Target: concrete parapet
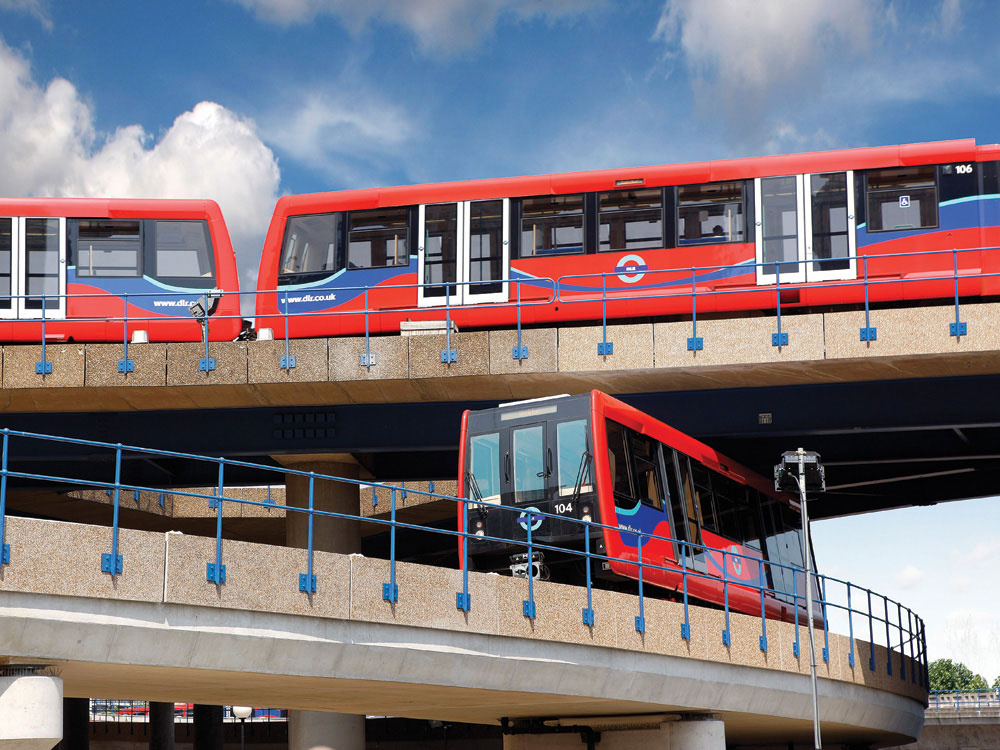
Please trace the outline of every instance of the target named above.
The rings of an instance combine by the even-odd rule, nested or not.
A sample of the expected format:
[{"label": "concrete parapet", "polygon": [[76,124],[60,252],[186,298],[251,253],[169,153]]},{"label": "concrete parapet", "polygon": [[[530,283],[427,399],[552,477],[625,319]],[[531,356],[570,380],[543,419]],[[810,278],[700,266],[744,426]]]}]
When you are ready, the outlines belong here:
[{"label": "concrete parapet", "polygon": [[248,361],[247,342],[209,342],[209,358],[215,359],[215,369],[208,371],[200,369],[201,360],[206,357],[204,343],[168,343],[167,358],[167,386],[223,385],[248,384]]},{"label": "concrete parapet", "polygon": [[[368,339],[367,349],[365,337],[337,338],[329,340],[329,379],[333,381],[378,380],[406,379],[409,375],[409,350],[408,339],[398,336],[373,336]],[[374,363],[369,368],[362,363],[362,356],[373,356]]]},{"label": "concrete parapet", "polygon": [[80,388],[84,386],[85,360],[85,349],[83,345],[67,344],[50,344],[45,347],[45,359],[51,366],[51,372],[47,374],[39,374],[36,370],[36,366],[42,359],[42,347],[33,345],[4,347],[3,389],[37,388]]},{"label": "concrete parapet", "polygon": [[128,346],[128,357],[134,366],[131,372],[120,372],[118,363],[124,359],[124,346],[120,344],[88,344],[85,348],[85,385],[89,388],[155,386],[166,386],[166,359],[167,345],[162,343],[147,343]]},{"label": "concrete parapet", "polygon": [[518,342],[517,330],[493,330],[489,332],[489,345],[490,349],[489,370],[491,374],[508,374],[552,373],[558,371],[558,334],[555,328],[543,328],[541,329],[522,329],[521,346],[527,348],[527,358],[514,359],[513,354]]},{"label": "concrete parapet", "polygon": [[[439,519],[447,517],[457,517],[457,505],[455,501],[424,495],[414,491],[430,492],[430,482],[424,481],[404,482],[396,492],[396,507],[397,513],[419,508],[420,514],[407,514],[407,519],[423,522],[429,519]],[[391,511],[392,491],[389,487],[377,487],[369,485],[362,485],[359,490],[361,514],[366,517],[377,518],[388,517]],[[438,480],[433,482],[433,490],[435,494],[454,497],[457,491],[457,482],[453,480]]]},{"label": "concrete parapet", "polygon": [[653,325],[646,323],[607,325],[607,340],[613,344],[611,355],[598,355],[598,344],[602,342],[603,330],[601,326],[567,327],[558,329],[558,372],[574,372],[651,369],[654,364]]},{"label": "concrete parapet", "polygon": [[[446,378],[490,374],[490,357],[489,334],[485,331],[453,333],[450,338],[450,346],[457,356],[454,362],[442,362],[442,353],[448,345],[447,337],[443,334],[412,336],[407,338],[409,346],[409,379]],[[452,386],[441,386],[446,389]]]},{"label": "concrete parapet", "polygon": [[[288,383],[321,382],[328,380],[329,368],[328,344],[326,339],[291,339],[288,344],[288,356],[294,357],[294,367],[282,367],[282,362],[286,355],[285,341],[282,339],[269,341],[255,341],[247,343],[248,370],[248,380],[250,384],[263,383]],[[292,361],[285,361],[285,365],[290,365]]]}]

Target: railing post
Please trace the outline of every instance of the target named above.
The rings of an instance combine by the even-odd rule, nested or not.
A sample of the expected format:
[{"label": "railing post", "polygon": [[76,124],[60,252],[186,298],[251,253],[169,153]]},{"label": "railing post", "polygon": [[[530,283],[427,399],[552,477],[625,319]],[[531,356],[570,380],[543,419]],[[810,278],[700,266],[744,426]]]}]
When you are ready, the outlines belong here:
[{"label": "railing post", "polygon": [[727,553],[725,549],[722,550],[722,562],[724,601],[725,621],[725,627],[722,633],[722,641],[724,645],[729,646],[731,642],[730,631],[730,613],[728,591],[728,570],[726,557]]},{"label": "railing post", "polygon": [[762,633],[760,637],[760,650],[767,654],[767,634],[765,600],[765,596],[764,592],[766,576],[765,577],[764,562],[758,559],[758,576],[760,596]]},{"label": "railing post", "polygon": [[396,489],[394,485],[391,489],[390,524],[390,579],[388,583],[383,583],[383,600],[392,603],[398,602],[398,587],[396,581]]},{"label": "railing post", "polygon": [[780,263],[775,264],[776,282],[776,296],[777,332],[772,335],[772,346],[777,347],[788,346],[788,336],[787,332],[782,332],[781,327],[781,308],[780,285]]},{"label": "railing post", "polygon": [[691,286],[692,308],[692,336],[687,339],[687,350],[692,351],[696,351],[703,350],[703,338],[697,336],[697,326],[696,321],[697,317],[696,306],[696,270],[693,266],[691,269]]},{"label": "railing post", "polygon": [[874,619],[872,609],[871,597],[872,593],[870,589],[866,589],[867,594],[868,610],[870,653],[869,663],[870,671],[875,672],[875,646],[873,632],[873,625]]},{"label": "railing post", "polygon": [[[800,615],[798,609],[797,578],[797,570],[792,566],[792,590],[793,606],[795,613],[795,640],[793,644],[793,654],[796,658],[800,658]],[[811,627],[811,623],[808,625]]]},{"label": "railing post", "polygon": [[6,543],[5,532],[6,496],[8,472],[9,428],[3,428],[2,457],[0,460],[0,567],[10,563],[10,545]]},{"label": "railing post", "polygon": [[822,598],[822,613],[824,621],[824,647],[822,651],[823,661],[829,664],[830,660],[829,645],[829,625],[827,609],[827,598],[826,593],[827,579],[823,576],[821,582],[820,590]]},{"label": "railing post", "polygon": [[469,567],[468,552],[471,536],[468,532],[468,506],[464,499],[459,501],[459,508],[463,521],[461,541],[462,547],[463,590],[456,593],[456,605],[458,609],[467,613],[471,610],[471,597],[469,591]]},{"label": "railing post", "polygon": [[522,512],[526,515],[527,549],[527,568],[528,588],[529,598],[522,602],[523,606],[522,608],[523,616],[533,620],[536,615],[536,606],[533,594],[533,571],[534,567],[533,554],[532,528],[533,524],[533,516],[531,508]]},{"label": "railing post", "polygon": [[635,619],[635,630],[641,634],[644,634],[645,630],[644,603],[644,595],[643,584],[644,580],[643,571],[643,557],[642,553],[643,537],[642,533],[637,533],[637,546],[638,580],[639,612]]},{"label": "railing post", "polygon": [[123,359],[119,360],[117,366],[119,373],[130,373],[134,371],[134,362],[128,356],[128,303],[127,299],[128,295],[126,291],[123,295]]},{"label": "railing post", "polygon": [[42,309],[42,316],[41,321],[42,325],[41,348],[41,361],[36,362],[36,374],[46,375],[53,373],[53,363],[47,360],[46,351],[46,295],[41,295]]},{"label": "railing post", "polygon": [[688,593],[688,574],[686,564],[686,541],[680,540],[680,552],[682,567],[682,582],[684,615],[684,622],[681,626],[681,635],[682,639],[690,641],[691,634],[690,631],[690,619]]},{"label": "railing post", "polygon": [[900,678],[904,680],[906,676],[905,659],[905,643],[902,624],[902,607],[901,603],[897,602],[897,617],[900,640]]},{"label": "railing post", "polygon": [[369,286],[364,287],[364,303],[365,309],[364,313],[365,321],[365,354],[361,356],[361,365],[369,369],[376,363],[375,356],[371,351],[370,339],[369,306]]},{"label": "railing post", "polygon": [[954,288],[955,310],[955,322],[949,325],[950,335],[957,338],[967,334],[967,323],[960,321],[959,314],[959,285],[958,262],[958,250],[953,248],[954,268]]},{"label": "railing post", "polygon": [[287,372],[296,367],[296,357],[290,354],[288,300],[288,293],[285,291],[284,299],[285,337],[285,355],[280,358],[280,369],[285,369]]},{"label": "railing post", "polygon": [[870,325],[869,283],[868,276],[868,256],[863,256],[865,312],[865,326],[860,329],[860,341],[865,342],[869,342],[877,340],[877,329]]},{"label": "railing post", "polygon": [[851,601],[851,583],[847,581],[847,603],[849,622],[849,653],[848,657],[849,666],[853,669],[855,665],[855,645],[853,627],[853,611]]},{"label": "railing post", "polygon": [[602,286],[602,340],[598,345],[598,356],[605,356],[613,354],[613,342],[608,341],[607,336],[607,305],[606,274],[601,274]]},{"label": "railing post", "polygon": [[911,671],[911,682],[916,683],[916,671],[914,657],[914,642],[913,629],[912,612],[908,607],[907,611],[908,633],[908,638],[910,647]]},{"label": "railing post", "polygon": [[444,286],[445,291],[446,333],[446,345],[445,349],[441,351],[441,363],[451,363],[457,361],[457,351],[451,347],[450,300],[450,288],[447,281]]},{"label": "railing post", "polygon": [[316,577],[313,572],[314,568],[314,492],[315,472],[310,471],[309,475],[308,494],[307,544],[307,572],[299,575],[299,590],[308,594],[316,594]]},{"label": "railing post", "polygon": [[115,472],[115,484],[113,500],[112,549],[111,553],[102,553],[101,568],[102,572],[110,574],[113,578],[122,572],[123,566],[122,556],[118,553],[119,517],[119,506],[121,479],[121,466],[122,444],[118,443],[116,447]]},{"label": "railing post", "polygon": [[888,599],[883,595],[884,610],[887,654],[887,674],[891,676],[892,674],[892,660],[891,656],[892,652],[890,633],[889,617],[888,612]]},{"label": "railing post", "polygon": [[216,561],[207,563],[207,580],[218,586],[226,582],[226,567],[222,562],[222,523],[224,503],[224,458],[218,458],[218,483],[216,501],[217,524],[216,535]]},{"label": "railing post", "polygon": [[585,567],[587,594],[587,605],[582,612],[582,623],[593,628],[595,621],[592,597],[591,564],[590,539],[590,521],[584,521],[585,561]]},{"label": "railing post", "polygon": [[514,280],[516,291],[516,305],[517,327],[517,345],[513,348],[512,357],[515,360],[523,360],[528,358],[528,347],[522,344],[521,304],[521,284],[520,280]]}]

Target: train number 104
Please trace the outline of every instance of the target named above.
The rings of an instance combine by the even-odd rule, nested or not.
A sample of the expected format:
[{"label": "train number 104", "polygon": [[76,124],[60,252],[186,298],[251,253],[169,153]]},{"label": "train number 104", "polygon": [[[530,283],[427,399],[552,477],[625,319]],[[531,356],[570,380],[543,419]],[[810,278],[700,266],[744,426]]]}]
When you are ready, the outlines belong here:
[{"label": "train number 104", "polygon": [[556,513],[561,514],[568,514],[573,512],[573,503],[556,503],[555,508]]}]

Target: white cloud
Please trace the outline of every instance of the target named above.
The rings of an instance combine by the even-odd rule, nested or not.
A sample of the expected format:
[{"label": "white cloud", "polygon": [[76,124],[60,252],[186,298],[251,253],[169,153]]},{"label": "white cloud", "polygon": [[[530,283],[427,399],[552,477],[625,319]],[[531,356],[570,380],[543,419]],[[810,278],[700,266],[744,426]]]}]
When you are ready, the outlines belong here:
[{"label": "white cloud", "polygon": [[927,573],[913,564],[907,564],[901,571],[896,574],[895,579],[896,585],[903,589],[912,589],[927,578]]},{"label": "white cloud", "polygon": [[183,113],[156,139],[140,125],[128,125],[106,135],[95,130],[93,108],[69,81],[57,77],[43,87],[34,81],[27,61],[0,41],[0,151],[4,156],[4,168],[0,173],[0,194],[33,196],[210,198],[220,203],[236,250],[243,288],[252,288],[264,234],[276,200],[280,174],[275,157],[258,136],[255,124],[218,104],[204,101]]},{"label": "white cloud", "polygon": [[49,11],[49,4],[48,0],[0,0],[0,10],[7,10],[27,13],[35,17],[46,29],[51,30],[53,25]]},{"label": "white cloud", "polygon": [[990,683],[1000,675],[1000,650],[996,647],[1000,638],[1000,619],[995,612],[969,609],[959,609],[947,615],[939,646],[940,653],[932,653],[932,658],[947,657],[961,662],[984,677]]},{"label": "white cloud", "polygon": [[454,0],[334,0],[235,0],[264,20],[282,25],[307,23],[321,15],[335,16],[351,33],[357,34],[368,24],[377,21],[401,25],[415,36],[422,53],[438,56],[445,56],[472,48],[495,27],[502,16],[509,16],[519,21],[540,17],[555,21],[585,13],[605,0]]}]

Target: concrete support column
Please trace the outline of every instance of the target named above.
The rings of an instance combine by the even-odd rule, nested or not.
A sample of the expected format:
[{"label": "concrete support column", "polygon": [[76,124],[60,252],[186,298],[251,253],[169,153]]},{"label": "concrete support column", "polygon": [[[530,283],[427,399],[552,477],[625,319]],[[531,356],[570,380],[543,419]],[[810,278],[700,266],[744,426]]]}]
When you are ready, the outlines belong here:
[{"label": "concrete support column", "polygon": [[165,702],[150,702],[149,707],[150,750],[175,750],[175,727],[174,704]]},{"label": "concrete support column", "polygon": [[686,717],[679,721],[669,724],[670,750],[726,750],[724,721],[713,715]]},{"label": "concrete support column", "polygon": [[[61,678],[41,675],[14,675],[4,676],[0,671],[0,750],[51,750],[63,737],[63,685]],[[85,737],[89,737],[89,724]]]},{"label": "concrete support column", "polygon": [[223,706],[202,705],[194,704],[194,750],[223,750]]},{"label": "concrete support column", "polygon": [[290,710],[288,714],[288,750],[365,750],[365,717],[361,715],[340,714],[323,712]]},{"label": "concrete support column", "polygon": [[[551,729],[538,728],[538,733],[504,734],[503,739],[503,750],[587,750],[592,745],[595,750],[726,750],[724,724],[715,715],[676,716],[650,721],[650,717],[634,717],[607,719],[597,718],[590,721],[586,719],[559,721],[561,732],[551,725]],[[577,722],[579,726],[566,726]]]},{"label": "concrete support column", "polygon": [[[313,543],[315,550],[348,554],[361,552],[361,539],[359,521],[319,516],[314,516]],[[358,485],[315,479],[313,491],[313,506],[315,510],[348,514],[356,516],[360,514]],[[359,468],[355,463],[327,461],[317,462],[292,462],[284,461],[285,465],[300,471],[312,471],[333,476],[357,479]],[[308,540],[308,514],[289,510],[286,519],[286,547],[306,548]],[[293,507],[308,508],[309,492],[309,477],[295,474],[286,474],[286,504]]]},{"label": "concrete support column", "polygon": [[63,698],[62,739],[59,745],[59,750],[89,750],[90,720],[90,701],[86,698]]}]

